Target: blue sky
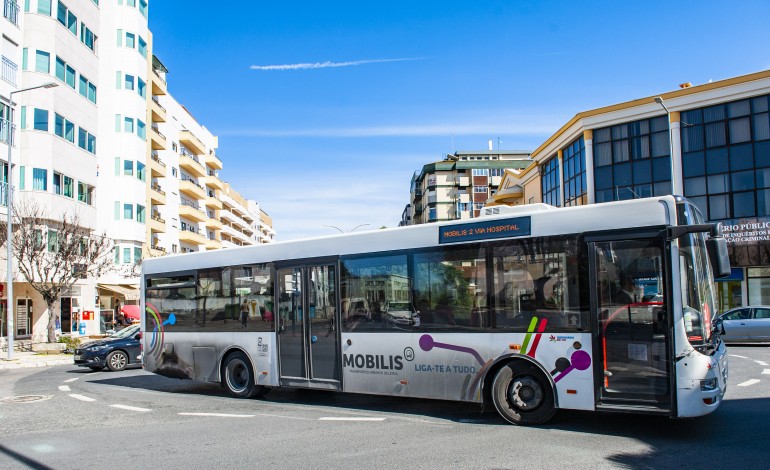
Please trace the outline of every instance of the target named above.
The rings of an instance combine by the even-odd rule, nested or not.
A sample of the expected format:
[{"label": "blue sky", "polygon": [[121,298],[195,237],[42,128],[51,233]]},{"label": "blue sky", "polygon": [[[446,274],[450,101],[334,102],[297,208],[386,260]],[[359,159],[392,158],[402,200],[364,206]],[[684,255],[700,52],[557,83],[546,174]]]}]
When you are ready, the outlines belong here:
[{"label": "blue sky", "polygon": [[770,68],[769,1],[680,1],[422,1],[352,2],[252,1],[220,8],[216,2],[192,0],[184,2],[157,0],[150,3],[150,27],[154,36],[154,52],[168,68],[169,92],[220,139],[218,154],[225,164],[220,176],[246,197],[257,200],[272,218],[280,240],[338,233],[330,224],[344,231],[396,226],[408,199],[412,173],[456,150],[484,150],[491,139],[504,150],[533,150],[578,112],[677,89],[679,83],[701,84]]}]

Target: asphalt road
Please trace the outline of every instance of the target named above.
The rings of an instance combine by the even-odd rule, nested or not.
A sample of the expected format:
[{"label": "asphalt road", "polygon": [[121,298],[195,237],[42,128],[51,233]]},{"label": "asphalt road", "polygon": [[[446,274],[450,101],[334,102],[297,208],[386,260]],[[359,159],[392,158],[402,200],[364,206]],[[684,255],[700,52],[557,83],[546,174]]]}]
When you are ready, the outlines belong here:
[{"label": "asphalt road", "polygon": [[767,441],[770,418],[770,346],[730,346],[730,384],[724,403],[715,413],[698,419],[676,420],[648,416],[561,411],[545,426],[527,428],[508,425],[492,411],[482,414],[477,406],[448,402],[307,391],[274,391],[260,400],[237,400],[228,397],[217,385],[169,379],[136,369],[119,373],[97,372],[66,366],[0,372],[0,469],[179,468],[346,468],[452,469],[549,468],[767,468],[770,457]]}]

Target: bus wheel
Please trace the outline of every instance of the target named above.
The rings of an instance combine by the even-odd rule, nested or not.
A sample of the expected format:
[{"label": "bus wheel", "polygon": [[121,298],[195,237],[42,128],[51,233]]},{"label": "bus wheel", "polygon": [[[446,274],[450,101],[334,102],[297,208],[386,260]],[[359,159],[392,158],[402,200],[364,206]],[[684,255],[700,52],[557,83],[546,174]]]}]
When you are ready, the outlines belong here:
[{"label": "bus wheel", "polygon": [[555,412],[553,392],[549,382],[545,379],[540,371],[531,365],[509,363],[501,368],[497,373],[494,379],[492,389],[492,397],[495,407],[500,415],[508,422],[519,425],[532,425],[545,423],[552,417]]},{"label": "bus wheel", "polygon": [[252,368],[246,355],[241,352],[236,352],[228,356],[224,365],[223,364],[222,382],[223,387],[233,396],[239,398],[248,398],[252,397],[256,394],[258,389],[254,382],[255,382]]}]

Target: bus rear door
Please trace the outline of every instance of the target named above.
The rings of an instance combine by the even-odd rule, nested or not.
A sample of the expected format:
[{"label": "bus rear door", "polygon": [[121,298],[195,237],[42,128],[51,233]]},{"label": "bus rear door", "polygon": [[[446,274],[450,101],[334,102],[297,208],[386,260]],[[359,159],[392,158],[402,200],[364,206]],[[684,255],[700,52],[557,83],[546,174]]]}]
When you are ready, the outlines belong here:
[{"label": "bus rear door", "polygon": [[277,272],[278,337],[280,382],[282,386],[333,389],[340,389],[340,369],[338,331],[338,286],[336,261],[327,263],[288,265],[279,265]]}]

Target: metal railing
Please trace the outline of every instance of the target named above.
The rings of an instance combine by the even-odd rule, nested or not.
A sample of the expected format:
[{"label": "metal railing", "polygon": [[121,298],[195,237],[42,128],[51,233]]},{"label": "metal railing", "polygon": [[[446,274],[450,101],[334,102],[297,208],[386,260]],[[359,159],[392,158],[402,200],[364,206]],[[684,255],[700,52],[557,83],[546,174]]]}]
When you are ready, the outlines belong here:
[{"label": "metal railing", "polygon": [[[7,207],[8,193],[9,184],[7,182],[4,182],[0,183],[0,206],[5,207]],[[12,191],[12,186],[11,189]]]},{"label": "metal railing", "polygon": [[17,80],[18,65],[14,62],[5,56],[2,56],[2,68],[0,74],[0,78],[5,81],[14,86],[17,86],[16,78]]},{"label": "metal railing", "polygon": [[16,125],[10,125],[9,121],[3,118],[0,118],[0,142],[8,143],[12,146],[14,146],[14,138],[16,127]]}]

